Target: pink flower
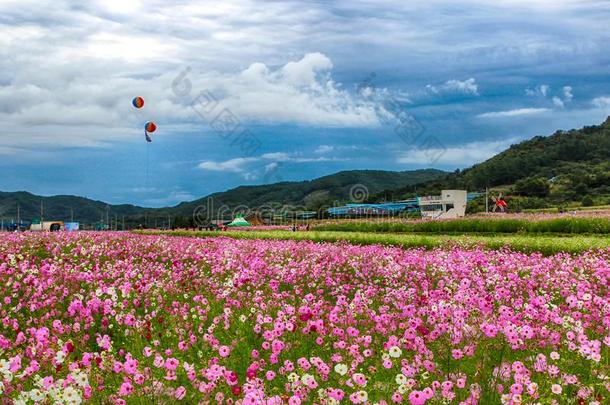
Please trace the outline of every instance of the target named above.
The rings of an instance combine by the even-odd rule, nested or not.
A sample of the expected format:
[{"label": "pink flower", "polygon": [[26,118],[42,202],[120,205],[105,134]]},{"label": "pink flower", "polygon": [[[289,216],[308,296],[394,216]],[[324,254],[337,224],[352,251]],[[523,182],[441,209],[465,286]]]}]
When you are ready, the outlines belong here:
[{"label": "pink flower", "polygon": [[134,390],[134,389],[131,383],[129,382],[123,382],[120,387],[119,390],[119,395],[124,396],[128,396],[132,394]]},{"label": "pink flower", "polygon": [[521,394],[523,391],[523,386],[520,384],[516,383],[512,385],[511,384],[510,390],[511,394],[515,395],[516,394]]},{"label": "pink flower", "polygon": [[366,385],[367,381],[366,377],[363,374],[359,373],[355,373],[352,377],[355,383],[361,386],[362,386]]},{"label": "pink flower", "polygon": [[228,357],[230,354],[230,348],[227,346],[223,346],[220,346],[218,350],[220,356],[224,358]]},{"label": "pink flower", "polygon": [[426,398],[423,392],[419,391],[412,391],[409,395],[409,400],[411,405],[421,405],[425,403],[426,402]]},{"label": "pink flower", "polygon": [[137,372],[138,362],[138,361],[132,358],[130,354],[128,357],[123,366],[126,373],[132,375],[130,374],[134,374]]},{"label": "pink flower", "polygon": [[290,405],[300,405],[301,403],[301,399],[297,396],[296,395],[289,398],[288,403]]},{"label": "pink flower", "polygon": [[460,359],[464,356],[462,350],[458,349],[453,349],[452,352],[452,357],[456,360]]},{"label": "pink flower", "polygon": [[54,380],[52,376],[47,376],[42,379],[42,383],[45,390],[46,390],[50,389],[53,385]]},{"label": "pink flower", "polygon": [[175,398],[179,400],[181,400],[185,397],[186,393],[186,391],[185,387],[181,386],[177,388],[175,392]]},{"label": "pink flower", "polygon": [[177,368],[179,364],[179,362],[177,359],[173,358],[169,358],[165,360],[165,364],[164,365],[167,370],[171,371],[175,371]]}]

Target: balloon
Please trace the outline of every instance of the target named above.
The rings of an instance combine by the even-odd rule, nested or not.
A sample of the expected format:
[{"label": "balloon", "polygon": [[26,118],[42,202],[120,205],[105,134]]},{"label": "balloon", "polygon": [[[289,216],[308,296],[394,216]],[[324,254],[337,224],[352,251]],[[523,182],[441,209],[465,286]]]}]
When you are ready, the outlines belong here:
[{"label": "balloon", "polygon": [[142,108],[144,104],[144,100],[142,97],[138,96],[132,100],[132,105],[137,108]]},{"label": "balloon", "polygon": [[157,128],[154,122],[153,122],[150,121],[145,124],[145,131],[151,133],[155,132]]}]

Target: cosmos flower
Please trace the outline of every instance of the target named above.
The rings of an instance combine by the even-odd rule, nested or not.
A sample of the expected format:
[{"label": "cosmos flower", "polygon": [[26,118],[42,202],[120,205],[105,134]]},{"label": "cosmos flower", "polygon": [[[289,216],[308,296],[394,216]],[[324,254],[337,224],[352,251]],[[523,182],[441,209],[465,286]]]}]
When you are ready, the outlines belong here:
[{"label": "cosmos flower", "polygon": [[[371,398],[380,404],[442,402],[482,403],[485,388],[495,389],[506,403],[562,403],[570,392],[586,403],[609,402],[610,297],[606,289],[610,274],[610,251],[593,251],[574,256],[563,254],[548,256],[453,246],[432,250],[325,243],[178,237],[89,232],[69,234],[0,234],[0,396],[9,403],[66,403],[97,402],[124,404],[154,397],[164,402],[244,404],[365,403]],[[489,352],[502,353],[502,362],[492,367],[482,367]]]}]

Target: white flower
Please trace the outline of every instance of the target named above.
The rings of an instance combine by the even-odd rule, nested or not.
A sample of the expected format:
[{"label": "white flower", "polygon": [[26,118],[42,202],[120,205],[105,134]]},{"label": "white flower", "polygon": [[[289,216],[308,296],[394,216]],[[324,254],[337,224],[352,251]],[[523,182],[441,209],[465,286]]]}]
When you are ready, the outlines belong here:
[{"label": "white flower", "polygon": [[299,375],[294,372],[293,372],[289,374],[288,377],[289,382],[293,383],[299,380]]},{"label": "white flower", "polygon": [[395,380],[398,385],[401,385],[406,384],[407,380],[407,378],[405,375],[401,373],[402,374],[397,374]]},{"label": "white flower", "polygon": [[72,405],[77,405],[81,403],[83,399],[81,399],[78,391],[72,387],[70,386],[69,386],[64,389],[62,397],[65,402]]},{"label": "white flower", "polygon": [[79,387],[84,387],[89,385],[88,379],[86,374],[82,372],[78,371],[77,372],[73,372],[72,375],[76,383]]},{"label": "white flower", "polygon": [[402,354],[402,350],[397,346],[392,346],[389,350],[389,356],[393,358],[399,358]]},{"label": "white flower", "polygon": [[315,380],[313,376],[309,374],[305,373],[301,378],[301,381],[306,385],[310,384],[308,383]]},{"label": "white flower", "polygon": [[362,390],[357,392],[357,396],[358,396],[361,402],[367,402],[368,400],[368,393],[365,391]]},{"label": "white flower", "polygon": [[29,391],[29,396],[33,401],[38,402],[42,401],[45,397],[45,395],[38,389],[31,389],[33,390]]},{"label": "white flower", "polygon": [[339,374],[343,376],[344,375],[347,373],[348,369],[347,365],[340,363],[339,363],[335,365],[334,370]]},{"label": "white flower", "polygon": [[63,351],[59,351],[56,353],[55,360],[56,362],[60,364],[64,362],[65,358],[65,353],[61,352]]}]

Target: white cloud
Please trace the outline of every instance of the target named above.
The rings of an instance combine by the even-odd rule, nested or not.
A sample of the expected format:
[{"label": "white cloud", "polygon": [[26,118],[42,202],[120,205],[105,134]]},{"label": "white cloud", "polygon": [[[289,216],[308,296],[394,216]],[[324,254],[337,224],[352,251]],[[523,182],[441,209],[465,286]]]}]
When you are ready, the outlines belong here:
[{"label": "white cloud", "polygon": [[372,101],[355,97],[335,83],[330,74],[333,64],[328,57],[320,53],[311,53],[296,61],[292,61],[279,68],[271,68],[262,63],[254,63],[237,75],[222,75],[205,79],[204,87],[210,88],[223,104],[241,119],[268,122],[292,122],[317,126],[331,126],[352,127],[375,126],[379,125],[378,104]]},{"label": "white cloud", "polygon": [[274,171],[279,167],[279,163],[277,162],[272,162],[266,165],[265,166],[265,174],[270,173]]},{"label": "white cloud", "polygon": [[[555,107],[560,108],[564,108],[566,104],[570,103],[573,99],[572,86],[563,86],[561,93],[553,96],[551,99],[551,101]],[[532,88],[526,88],[525,93],[529,96],[536,96],[544,98],[551,95],[551,86],[544,84]]]},{"label": "white cloud", "polygon": [[484,113],[477,115],[478,118],[501,118],[514,117],[534,115],[544,113],[551,110],[547,108],[521,108],[519,109],[515,109],[511,110],[490,112]]},{"label": "white cloud", "polygon": [[257,158],[234,158],[224,161],[213,161],[209,160],[201,162],[197,167],[204,170],[212,171],[229,172],[240,173],[244,172],[244,166],[249,163],[254,162],[258,160]]},{"label": "white cloud", "polygon": [[331,152],[335,149],[335,147],[330,145],[321,145],[316,148],[315,153],[321,154],[325,154]]},{"label": "white cloud", "polygon": [[217,161],[207,160],[198,164],[197,168],[203,170],[219,172],[236,173],[241,174],[244,179],[249,180],[253,180],[257,178],[260,171],[256,168],[258,162],[264,162],[264,174],[278,167],[280,163],[306,163],[317,162],[340,161],[345,159],[321,156],[315,157],[306,157],[300,154],[283,152],[272,152],[253,157],[245,157],[235,158],[224,161]]},{"label": "white cloud", "polygon": [[[0,116],[5,128],[14,128],[15,132],[0,133],[0,144],[5,143],[9,146],[29,146],[45,144],[41,126],[57,126],[45,135],[56,146],[99,146],[113,138],[126,139],[141,128],[142,123],[150,119],[158,121],[160,133],[176,122],[207,129],[207,124],[187,105],[193,97],[177,97],[171,93],[170,86],[178,72],[166,72],[155,77],[153,82],[135,77],[107,77],[107,71],[113,63],[108,64],[100,60],[79,70],[51,61],[45,64],[45,69],[25,69],[8,85],[0,86]],[[377,104],[373,101],[356,98],[333,81],[330,74],[332,63],[328,57],[319,53],[312,53],[277,68],[272,68],[260,63],[251,64],[247,69],[233,74],[191,72],[189,78],[195,91],[207,89],[246,126],[249,121],[279,123],[296,123],[316,126],[367,127],[379,125]],[[134,110],[129,103],[136,94],[145,98],[145,109]],[[156,47],[141,46],[145,53]],[[136,57],[135,53],[127,49],[126,53]],[[120,55],[118,51],[112,50],[111,55]],[[69,135],[73,131],[77,133],[76,138]]]},{"label": "white cloud", "polygon": [[525,93],[529,96],[539,96],[546,97],[548,94],[550,90],[550,86],[545,84],[542,84],[532,89],[530,88],[526,88]]},{"label": "white cloud", "polygon": [[445,89],[468,94],[478,95],[478,86],[474,78],[471,78],[464,81],[455,80],[451,80],[445,83],[444,87]]},{"label": "white cloud", "polygon": [[464,167],[481,162],[499,153],[518,140],[515,138],[500,141],[478,142],[473,142],[458,146],[447,147],[447,148],[440,147],[425,149],[415,148],[400,154],[395,161],[400,164],[427,165],[445,165],[459,167]]},{"label": "white cloud", "polygon": [[572,101],[573,97],[572,90],[573,90],[571,86],[564,86],[563,88],[564,100],[566,102],[568,102]]},{"label": "white cloud", "polygon": [[602,96],[600,97],[594,98],[591,102],[594,107],[601,109],[610,108],[610,96]]},{"label": "white cloud", "polygon": [[564,103],[562,99],[556,96],[555,95],[552,99],[553,104],[557,107],[562,108],[564,107]]},{"label": "white cloud", "polygon": [[[100,146],[110,140],[127,140],[143,117],[135,117],[128,104],[133,95],[142,94],[147,100],[145,115],[167,124],[197,119],[187,107],[188,100],[175,98],[168,89],[173,79],[184,66],[192,66],[190,77],[195,91],[209,89],[241,119],[310,125],[359,127],[376,125],[384,111],[372,102],[356,99],[332,78],[337,68],[344,78],[354,65],[363,71],[374,66],[382,69],[402,63],[399,74],[410,79],[409,72],[423,72],[431,77],[450,77],[449,66],[461,72],[496,71],[515,65],[526,70],[568,58],[593,64],[606,46],[609,32],[589,29],[606,21],[608,8],[600,1],[538,1],[504,0],[491,4],[482,0],[468,0],[460,12],[446,12],[455,8],[451,0],[439,0],[406,6],[400,2],[385,0],[339,1],[330,6],[326,2],[229,0],[215,3],[186,0],[180,2],[99,0],[77,4],[67,0],[3,0],[0,5],[0,119],[8,130],[0,133],[0,143],[7,147],[58,146]],[[474,78],[430,86],[436,90],[476,95],[480,89]],[[42,128],[40,123],[57,125],[52,128]],[[482,29],[482,24],[500,29]]]},{"label": "white cloud", "polygon": [[439,86],[427,85],[426,88],[430,91],[436,94],[443,93],[459,93],[473,95],[478,95],[478,85],[473,77],[463,81],[457,80],[450,80]]}]

